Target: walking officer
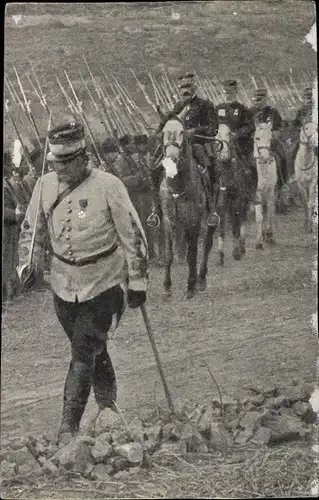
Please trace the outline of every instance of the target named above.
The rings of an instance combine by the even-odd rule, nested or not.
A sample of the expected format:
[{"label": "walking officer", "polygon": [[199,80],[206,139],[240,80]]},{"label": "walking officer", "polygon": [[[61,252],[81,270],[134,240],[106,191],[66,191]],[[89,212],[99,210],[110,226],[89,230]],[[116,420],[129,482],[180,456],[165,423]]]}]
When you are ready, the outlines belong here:
[{"label": "walking officer", "polygon": [[49,130],[48,137],[50,151],[47,158],[55,170],[44,175],[37,182],[21,228],[19,255],[20,277],[30,249],[33,230],[35,231],[34,262],[35,267],[42,251],[46,233],[50,237],[53,253],[51,268],[51,283],[56,314],[71,344],[72,357],[65,383],[62,420],[58,435],[58,442],[67,443],[76,435],[92,387],[100,409],[113,406],[117,394],[116,377],[107,348],[107,334],[112,324],[117,325],[124,311],[126,302],[133,309],[145,303],[148,280],[148,250],[144,231],[124,185],[117,177],[91,166],[87,154],[83,126],[79,123],[71,122]]}]

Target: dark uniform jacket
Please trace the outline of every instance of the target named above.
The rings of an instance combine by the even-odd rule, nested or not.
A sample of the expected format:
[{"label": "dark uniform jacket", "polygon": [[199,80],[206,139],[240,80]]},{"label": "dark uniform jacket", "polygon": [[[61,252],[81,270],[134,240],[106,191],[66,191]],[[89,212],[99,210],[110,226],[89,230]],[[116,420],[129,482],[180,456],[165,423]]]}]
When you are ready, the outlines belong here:
[{"label": "dark uniform jacket", "polygon": [[[168,120],[181,113],[181,112],[187,105],[189,108],[182,120],[187,130],[194,128],[197,128],[196,133],[200,135],[215,136],[218,131],[218,118],[213,103],[207,100],[195,96],[189,104],[185,104],[184,102],[180,101],[175,104],[173,110],[166,114],[161,120],[158,131],[161,131]],[[205,144],[205,139],[194,137],[193,142],[195,144]]]},{"label": "dark uniform jacket", "polygon": [[254,120],[251,111],[242,104],[236,101],[229,103],[222,103],[218,105],[216,109],[217,111],[219,124],[226,124],[230,129],[230,131],[236,133],[238,147],[242,154],[246,155],[252,152],[253,148],[253,134],[255,130]]},{"label": "dark uniform jacket", "polygon": [[14,189],[10,181],[4,178],[3,195],[4,220],[4,226],[9,226],[17,223],[17,219],[15,210],[17,205],[17,201],[14,193]]},{"label": "dark uniform jacket", "polygon": [[264,108],[260,109],[256,107],[252,107],[250,110],[254,118],[255,122],[263,123],[272,122],[272,131],[279,131],[282,127],[283,122],[280,114],[277,109],[270,106],[265,106]]},{"label": "dark uniform jacket", "polygon": [[295,119],[293,121],[293,126],[298,129],[300,129],[305,122],[313,121],[312,120],[312,106],[310,105],[303,105],[297,112]]}]

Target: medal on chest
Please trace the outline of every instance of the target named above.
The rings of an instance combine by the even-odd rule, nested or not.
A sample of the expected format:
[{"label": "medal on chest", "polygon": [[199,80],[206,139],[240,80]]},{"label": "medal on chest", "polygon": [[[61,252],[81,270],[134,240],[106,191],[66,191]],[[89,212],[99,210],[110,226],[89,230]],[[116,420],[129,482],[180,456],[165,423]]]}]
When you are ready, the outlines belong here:
[{"label": "medal on chest", "polygon": [[86,212],[85,210],[88,204],[88,200],[86,199],[81,199],[80,201],[79,199],[80,211],[78,213],[78,217],[82,219],[86,217]]}]

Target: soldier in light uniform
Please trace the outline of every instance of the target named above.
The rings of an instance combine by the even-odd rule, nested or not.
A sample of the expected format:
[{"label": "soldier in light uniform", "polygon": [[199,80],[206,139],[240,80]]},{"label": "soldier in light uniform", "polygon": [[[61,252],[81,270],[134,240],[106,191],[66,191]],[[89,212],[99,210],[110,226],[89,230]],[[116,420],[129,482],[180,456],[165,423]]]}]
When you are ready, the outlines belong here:
[{"label": "soldier in light uniform", "polygon": [[271,122],[272,126],[272,138],[271,147],[272,151],[276,156],[278,161],[276,162],[277,166],[277,172],[278,182],[277,186],[278,190],[287,182],[288,178],[286,153],[279,139],[279,137],[283,124],[282,118],[278,110],[272,107],[267,104],[268,98],[266,89],[257,89],[254,94],[253,101],[254,99],[255,105],[250,110],[254,118],[255,122],[264,123]]},{"label": "soldier in light uniform", "polygon": [[[203,183],[205,188],[209,211],[208,224],[214,226],[217,222],[215,211],[213,204],[213,190],[215,182],[214,171],[214,154],[208,155],[205,145],[210,143],[209,139],[195,137],[199,135],[201,136],[214,137],[218,132],[218,120],[213,103],[198,97],[196,93],[196,86],[193,73],[180,76],[180,87],[182,95],[182,100],[176,103],[172,111],[166,114],[161,120],[157,133],[161,132],[167,121],[177,116],[181,118],[188,133],[191,137],[194,158],[203,169],[207,169],[208,177]],[[159,195],[160,186],[163,176],[158,174],[157,168],[153,173],[152,177],[154,189],[155,206],[152,215],[161,218],[161,211]],[[158,156],[161,157],[163,153],[162,148],[158,148]],[[163,171],[163,166],[158,167]]]},{"label": "soldier in light uniform", "polygon": [[[146,237],[135,209],[121,180],[99,169],[91,168],[86,152],[83,125],[72,122],[52,129],[48,134],[50,152],[46,159],[53,164],[54,170],[44,175],[42,189],[40,194],[40,178],[37,182],[21,228],[19,255],[20,276],[27,259],[35,227],[34,267],[43,249],[44,235],[49,234],[53,252],[51,272],[51,283],[56,314],[71,343],[72,356],[65,384],[62,420],[58,435],[58,442],[68,443],[77,432],[92,386],[99,408],[113,407],[117,391],[115,374],[106,344],[108,330],[119,321],[124,311],[126,299],[129,307],[138,307],[145,302],[148,279],[147,261],[148,257]],[[36,216],[39,196],[40,200],[38,220]]]}]

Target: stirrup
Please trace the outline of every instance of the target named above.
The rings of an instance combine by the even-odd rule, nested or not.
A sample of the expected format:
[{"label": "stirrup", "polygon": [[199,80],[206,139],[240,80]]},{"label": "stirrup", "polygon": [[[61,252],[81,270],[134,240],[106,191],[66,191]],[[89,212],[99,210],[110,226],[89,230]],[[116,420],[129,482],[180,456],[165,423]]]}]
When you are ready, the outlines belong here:
[{"label": "stirrup", "polygon": [[160,226],[160,219],[158,215],[154,210],[147,219],[147,221],[146,222],[149,227],[154,227],[156,228]]},{"label": "stirrup", "polygon": [[207,220],[207,225],[213,227],[218,227],[220,223],[220,218],[216,212],[209,214]]}]

